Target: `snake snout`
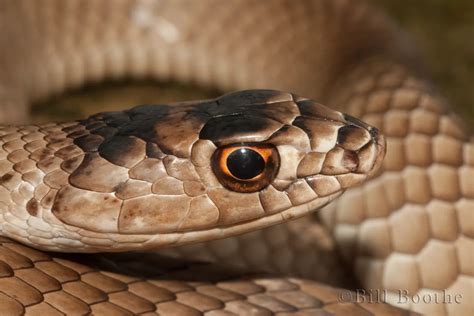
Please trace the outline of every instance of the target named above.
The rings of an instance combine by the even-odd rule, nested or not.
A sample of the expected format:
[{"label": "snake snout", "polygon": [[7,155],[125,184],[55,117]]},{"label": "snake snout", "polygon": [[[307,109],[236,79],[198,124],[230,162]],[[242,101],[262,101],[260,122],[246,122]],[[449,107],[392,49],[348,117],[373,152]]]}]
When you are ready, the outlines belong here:
[{"label": "snake snout", "polygon": [[310,142],[311,151],[305,155],[298,165],[297,172],[298,178],[305,178],[311,181],[318,179],[327,179],[324,181],[334,183],[336,187],[344,189],[361,183],[378,170],[385,154],[385,141],[383,135],[374,127],[354,117],[336,111],[310,100],[298,101],[299,110],[302,115],[294,120],[294,125],[306,132]]},{"label": "snake snout", "polygon": [[357,174],[368,176],[371,176],[378,171],[385,155],[386,146],[385,139],[380,130],[356,118],[346,114],[343,115],[347,125],[341,127],[338,131],[338,137],[337,141],[338,145],[344,149],[346,157],[354,157],[350,160],[346,159],[346,163],[353,164],[353,161],[358,161],[358,165],[353,171]]}]

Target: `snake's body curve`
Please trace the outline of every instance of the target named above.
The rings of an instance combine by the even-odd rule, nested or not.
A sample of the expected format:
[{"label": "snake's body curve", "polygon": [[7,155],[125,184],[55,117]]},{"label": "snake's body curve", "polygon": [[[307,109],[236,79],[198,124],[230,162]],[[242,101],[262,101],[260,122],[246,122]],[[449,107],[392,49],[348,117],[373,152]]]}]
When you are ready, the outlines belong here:
[{"label": "snake's body curve", "polygon": [[[29,103],[86,83],[126,77],[191,81],[224,89],[275,88],[310,97],[360,118],[383,131],[387,141],[387,154],[382,168],[377,171],[383,146],[380,136],[364,123],[292,94],[269,91],[235,93],[215,100],[171,106],[144,106],[121,112],[94,116],[81,122],[2,128],[0,205],[2,234],[41,249],[90,252],[184,243],[242,233],[317,209],[368,176],[372,179],[349,191],[321,212],[322,220],[361,284],[368,289],[386,289],[385,300],[423,313],[465,315],[473,312],[474,144],[418,69],[418,57],[402,33],[384,16],[364,4],[352,1],[227,1],[68,1],[7,1],[0,2],[0,116],[3,122],[25,122]],[[144,265],[138,267],[134,257],[115,257],[50,255],[5,238],[0,247],[0,309],[14,314],[65,313],[124,314],[149,312],[191,314],[298,312],[357,313],[402,313],[382,304],[342,302],[344,293],[304,279],[259,277],[223,269],[150,256],[142,258]],[[329,238],[311,218],[234,238],[173,250],[185,255],[234,263],[328,280],[339,285],[332,246],[317,237]],[[244,199],[220,189],[208,166],[214,148],[243,140],[253,142],[272,141],[278,148],[283,159],[270,196]],[[166,203],[181,211],[137,221],[138,205],[147,204],[159,210]],[[412,298],[400,303],[399,290],[406,291],[408,298],[460,296],[460,302],[415,304]],[[246,123],[247,130],[223,131],[229,116]],[[296,181],[316,174],[318,183]],[[292,239],[298,246],[280,251]],[[324,155],[318,168],[312,158]],[[136,167],[145,157],[150,159],[146,166]],[[153,179],[152,167],[163,175]],[[192,214],[191,210],[206,210],[205,214]],[[326,123],[313,125],[315,117]],[[140,202],[141,196],[156,196]],[[350,166],[357,157],[358,167]]]}]

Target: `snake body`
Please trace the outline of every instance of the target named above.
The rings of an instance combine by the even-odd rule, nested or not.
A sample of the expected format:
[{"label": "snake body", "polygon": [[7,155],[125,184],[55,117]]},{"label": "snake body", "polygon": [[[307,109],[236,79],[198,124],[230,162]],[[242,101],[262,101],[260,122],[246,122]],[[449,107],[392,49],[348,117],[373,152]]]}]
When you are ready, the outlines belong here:
[{"label": "snake body", "polygon": [[[336,247],[364,289],[385,289],[384,301],[419,312],[440,315],[468,315],[473,313],[474,235],[474,143],[419,70],[419,58],[402,32],[383,15],[363,3],[351,1],[212,1],[7,1],[0,2],[0,87],[1,121],[26,122],[29,103],[90,82],[129,77],[191,81],[225,90],[267,88],[290,91],[254,90],[232,93],[213,100],[175,104],[139,106],[123,112],[102,113],[80,121],[42,125],[3,126],[0,130],[0,231],[4,237],[0,242],[0,311],[11,314],[217,314],[246,313],[407,314],[387,305],[343,299],[347,293],[306,279],[240,272],[240,268],[295,274],[342,285],[346,277],[335,255]],[[211,165],[216,149],[240,143],[274,145],[280,159],[278,172],[265,189],[249,193],[237,193],[225,187],[216,177]],[[176,246],[200,241],[204,243],[167,250],[167,255],[221,261],[221,266],[152,255],[51,254],[43,251],[92,252],[154,249],[171,245]],[[322,207],[348,189],[344,195],[318,213],[325,229],[310,217],[240,236],[214,241],[282,222]],[[458,296],[458,302],[416,302],[416,297],[435,297]],[[346,115],[298,95],[316,99],[351,115]],[[406,291],[407,300],[401,303],[398,291]],[[385,134],[387,154],[382,164],[385,142],[378,130]],[[229,263],[239,263],[235,272]]]}]

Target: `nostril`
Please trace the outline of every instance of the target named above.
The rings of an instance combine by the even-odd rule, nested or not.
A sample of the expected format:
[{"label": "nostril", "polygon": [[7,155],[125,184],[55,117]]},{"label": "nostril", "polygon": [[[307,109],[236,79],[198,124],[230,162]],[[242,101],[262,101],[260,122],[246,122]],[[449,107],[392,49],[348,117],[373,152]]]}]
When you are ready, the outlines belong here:
[{"label": "nostril", "polygon": [[338,131],[337,144],[343,148],[347,150],[353,151],[357,151],[370,141],[372,140],[372,136],[370,134],[366,129],[359,127],[355,125],[348,125],[341,127]]},{"label": "nostril", "polygon": [[344,174],[356,171],[359,165],[359,159],[358,154],[352,151],[346,150],[338,146],[329,152],[326,155],[322,170],[322,174],[329,175],[335,175]]},{"label": "nostril", "polygon": [[372,138],[375,139],[379,138],[380,134],[380,130],[374,127],[373,127],[369,129],[369,132]]},{"label": "nostril", "polygon": [[342,144],[344,143],[354,141],[352,140],[358,136],[356,134],[359,132],[360,128],[354,125],[347,125],[340,128],[339,128],[338,132],[338,136],[337,140],[338,144]]},{"label": "nostril", "polygon": [[357,154],[355,152],[351,151],[345,151],[343,157],[343,164],[347,170],[351,172],[356,171],[359,164],[359,158]]}]

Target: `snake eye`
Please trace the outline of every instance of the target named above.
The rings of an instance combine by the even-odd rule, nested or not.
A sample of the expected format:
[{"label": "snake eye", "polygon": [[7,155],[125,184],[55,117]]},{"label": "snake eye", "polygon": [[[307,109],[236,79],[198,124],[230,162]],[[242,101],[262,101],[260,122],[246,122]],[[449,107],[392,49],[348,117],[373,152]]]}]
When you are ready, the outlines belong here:
[{"label": "snake eye", "polygon": [[217,149],[213,155],[212,160],[212,167],[215,174],[222,185],[231,190],[244,193],[259,191],[269,185],[275,177],[277,173],[279,165],[279,156],[277,151],[273,145],[267,144],[234,144]]},{"label": "snake eye", "polygon": [[263,172],[265,167],[265,161],[261,154],[254,150],[249,148],[242,147],[233,151],[231,154],[229,154],[226,161],[227,167],[231,174],[235,177],[242,180],[248,180],[253,178],[257,176]]}]

